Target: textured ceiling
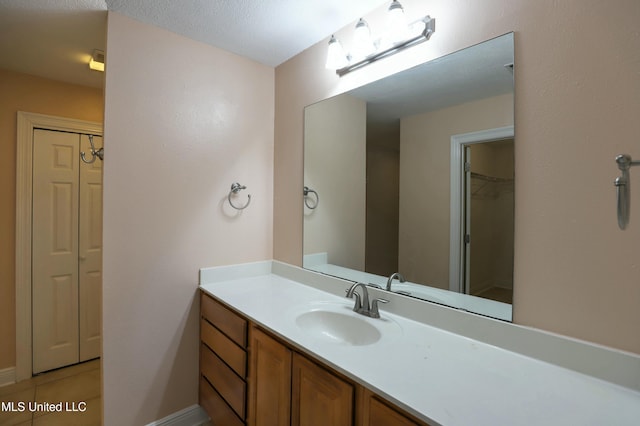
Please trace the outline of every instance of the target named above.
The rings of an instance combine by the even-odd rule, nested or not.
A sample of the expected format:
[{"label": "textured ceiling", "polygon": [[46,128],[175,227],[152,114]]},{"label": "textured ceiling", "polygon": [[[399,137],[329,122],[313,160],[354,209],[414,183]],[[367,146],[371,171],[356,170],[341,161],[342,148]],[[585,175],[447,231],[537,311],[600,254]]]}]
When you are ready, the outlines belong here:
[{"label": "textured ceiling", "polygon": [[144,0],[0,0],[0,67],[16,71],[89,86],[102,87],[104,74],[88,69],[87,62],[94,48],[105,50],[106,38],[106,11],[111,10],[138,20],[235,53],[271,66],[276,66],[328,36],[333,32],[389,1],[384,0]]},{"label": "textured ceiling", "polygon": [[452,106],[471,101],[513,92],[513,69],[505,65],[514,64],[514,53],[513,34],[507,34],[422,64],[415,67],[352,90],[350,94],[367,102],[368,120],[383,122]]}]

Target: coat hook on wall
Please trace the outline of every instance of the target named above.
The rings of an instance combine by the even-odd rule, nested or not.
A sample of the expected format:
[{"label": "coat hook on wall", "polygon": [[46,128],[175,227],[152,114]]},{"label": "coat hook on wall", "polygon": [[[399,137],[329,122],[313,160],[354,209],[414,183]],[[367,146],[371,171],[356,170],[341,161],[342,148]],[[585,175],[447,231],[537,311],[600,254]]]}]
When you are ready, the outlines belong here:
[{"label": "coat hook on wall", "polygon": [[632,161],[632,158],[628,155],[623,154],[616,156],[615,160],[619,168],[622,172],[622,176],[616,178],[614,184],[616,188],[617,202],[617,211],[618,225],[621,230],[624,230],[629,222],[630,210],[630,175],[629,171],[630,167],[640,165],[640,161]]},{"label": "coat hook on wall", "polygon": [[[307,207],[312,210],[315,209],[318,205],[319,201],[319,197],[318,193],[314,190],[304,185],[303,190],[303,194],[304,202]],[[315,196],[315,200],[316,201],[311,204],[309,202],[309,193],[313,193]]]},{"label": "coat hook on wall", "polygon": [[242,210],[246,208],[250,203],[251,199],[251,195],[249,194],[246,196],[248,197],[247,202],[243,205],[245,206],[239,206],[235,205],[232,201],[232,195],[236,194],[240,191],[246,189],[246,186],[242,185],[237,182],[235,182],[231,185],[231,189],[228,195],[228,199],[229,203],[234,209],[238,210]]},{"label": "coat hook on wall", "polygon": [[96,150],[93,140],[93,135],[87,135],[89,139],[90,147],[91,159],[89,160],[86,159],[84,151],[80,153],[82,161],[88,164],[94,163],[98,157],[102,161],[104,161],[104,148],[102,147]]}]

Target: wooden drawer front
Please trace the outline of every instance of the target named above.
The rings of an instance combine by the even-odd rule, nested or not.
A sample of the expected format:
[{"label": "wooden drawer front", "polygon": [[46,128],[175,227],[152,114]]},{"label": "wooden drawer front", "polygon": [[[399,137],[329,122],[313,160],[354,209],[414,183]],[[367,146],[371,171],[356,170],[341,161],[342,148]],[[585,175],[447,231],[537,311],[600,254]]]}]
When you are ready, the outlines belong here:
[{"label": "wooden drawer front", "polygon": [[201,318],[201,340],[240,376],[246,379],[247,359],[247,353],[229,338],[208,322]]},{"label": "wooden drawer front", "polygon": [[236,314],[203,292],[201,294],[201,315],[239,345],[245,349],[247,346],[247,321]]},{"label": "wooden drawer front", "polygon": [[211,423],[215,426],[244,426],[244,422],[239,418],[220,396],[202,376],[200,377],[199,394],[199,403],[205,410],[211,419]]},{"label": "wooden drawer front", "polygon": [[209,349],[203,344],[201,344],[200,359],[200,371],[241,419],[245,419],[246,384],[244,380],[237,375]]}]

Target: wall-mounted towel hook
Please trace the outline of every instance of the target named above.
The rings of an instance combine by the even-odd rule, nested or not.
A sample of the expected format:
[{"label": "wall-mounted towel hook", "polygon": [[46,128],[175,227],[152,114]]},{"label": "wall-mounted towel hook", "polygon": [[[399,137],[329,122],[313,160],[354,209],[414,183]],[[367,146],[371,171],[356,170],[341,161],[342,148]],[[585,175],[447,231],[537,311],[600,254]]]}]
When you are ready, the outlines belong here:
[{"label": "wall-mounted towel hook", "polygon": [[[319,197],[318,193],[314,190],[313,190],[306,186],[304,186],[303,189],[303,194],[304,202],[307,207],[312,210],[316,208],[318,205],[319,201]],[[315,200],[316,201],[311,204],[309,204],[309,193],[311,193],[315,194]]]},{"label": "wall-mounted towel hook", "polygon": [[244,206],[236,206],[232,201],[232,195],[236,194],[240,191],[246,189],[246,186],[242,185],[237,182],[235,182],[231,185],[231,189],[228,195],[228,199],[229,203],[234,209],[238,210],[242,210],[246,208],[250,203],[251,199],[251,195],[249,194],[246,196],[248,197],[247,201]]},{"label": "wall-mounted towel hook", "polygon": [[88,164],[94,163],[97,157],[98,158],[102,161],[104,160],[104,148],[102,147],[97,150],[95,150],[95,146],[93,140],[93,135],[87,135],[89,139],[90,147],[91,159],[87,160],[85,156],[85,152],[80,153],[82,161]]},{"label": "wall-mounted towel hook", "polygon": [[620,229],[624,230],[629,222],[630,210],[630,175],[629,171],[630,167],[640,165],[640,161],[632,161],[632,158],[628,155],[623,154],[616,156],[615,160],[619,168],[622,172],[622,176],[616,178],[614,184],[616,188],[617,202],[617,213],[618,225]]}]

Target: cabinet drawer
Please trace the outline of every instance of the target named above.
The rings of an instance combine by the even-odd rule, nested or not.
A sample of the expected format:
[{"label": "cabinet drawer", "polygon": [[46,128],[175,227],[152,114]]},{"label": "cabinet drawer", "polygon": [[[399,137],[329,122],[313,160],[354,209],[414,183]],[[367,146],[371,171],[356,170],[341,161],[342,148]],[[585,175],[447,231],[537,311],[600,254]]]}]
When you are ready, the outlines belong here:
[{"label": "cabinet drawer", "polygon": [[230,310],[203,292],[201,294],[201,315],[208,321],[213,324],[221,331],[240,346],[246,349],[247,343],[247,321]]},{"label": "cabinet drawer", "polygon": [[245,407],[246,397],[246,385],[245,381],[223,362],[208,348],[203,344],[201,344],[200,351],[200,371],[222,397],[243,421],[246,415]]},{"label": "cabinet drawer", "polygon": [[205,410],[211,419],[211,423],[215,426],[244,426],[244,424],[220,396],[202,376],[200,377],[199,392],[199,403]]},{"label": "cabinet drawer", "polygon": [[201,341],[204,343],[238,374],[242,377],[246,377],[247,357],[246,351],[244,350],[216,328],[202,318],[201,321]]}]

